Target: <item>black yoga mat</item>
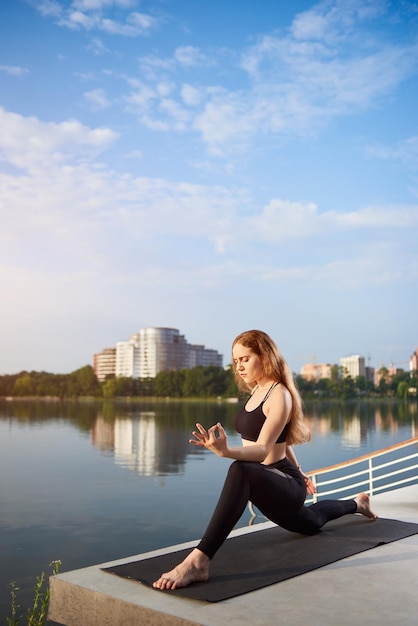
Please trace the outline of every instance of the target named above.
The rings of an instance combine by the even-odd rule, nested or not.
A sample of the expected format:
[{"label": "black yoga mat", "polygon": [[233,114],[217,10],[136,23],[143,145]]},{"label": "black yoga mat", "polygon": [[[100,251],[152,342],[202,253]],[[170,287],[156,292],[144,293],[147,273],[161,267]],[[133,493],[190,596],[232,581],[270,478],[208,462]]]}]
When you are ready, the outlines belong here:
[{"label": "black yoga mat", "polygon": [[[291,533],[278,527],[257,531],[228,539],[212,561],[209,581],[202,583],[196,583],[181,589],[163,592],[194,599],[216,602],[250,592],[313,570],[347,557],[418,533],[418,524],[409,523],[390,519],[379,519],[371,521],[362,516],[344,517],[329,523],[315,536],[307,536]],[[191,549],[187,549],[155,557],[102,569],[122,577],[136,580],[148,586],[164,572],[169,571],[189,553]]]}]

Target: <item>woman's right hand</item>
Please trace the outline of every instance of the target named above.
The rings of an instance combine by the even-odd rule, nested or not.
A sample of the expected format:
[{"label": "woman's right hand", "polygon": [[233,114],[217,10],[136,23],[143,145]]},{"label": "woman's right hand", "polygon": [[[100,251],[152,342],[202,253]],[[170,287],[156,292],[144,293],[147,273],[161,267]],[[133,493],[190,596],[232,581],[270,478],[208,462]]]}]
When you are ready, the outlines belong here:
[{"label": "woman's right hand", "polygon": [[189,443],[197,446],[204,447],[221,457],[227,456],[228,446],[228,442],[226,433],[221,424],[219,422],[207,430],[199,423],[195,424],[198,430],[191,433],[195,439],[190,439]]},{"label": "woman's right hand", "polygon": [[311,495],[315,494],[316,492],[317,491],[315,486],[311,479],[309,478],[310,477],[302,472],[301,473],[305,481],[306,488],[308,493]]}]

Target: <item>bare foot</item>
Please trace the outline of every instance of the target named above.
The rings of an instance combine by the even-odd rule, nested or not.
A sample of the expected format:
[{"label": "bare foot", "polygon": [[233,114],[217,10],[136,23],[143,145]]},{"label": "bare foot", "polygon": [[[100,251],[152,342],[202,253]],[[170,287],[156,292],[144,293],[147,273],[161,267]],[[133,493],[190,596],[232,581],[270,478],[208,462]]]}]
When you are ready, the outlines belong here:
[{"label": "bare foot", "polygon": [[169,572],[162,574],[160,578],[152,584],[154,588],[164,590],[175,589],[187,586],[194,582],[198,582],[207,581],[209,577],[209,567],[210,559],[204,553],[195,548],[182,562]]},{"label": "bare foot", "polygon": [[360,493],[355,500],[357,507],[357,512],[372,520],[379,518],[376,514],[371,511],[370,506],[370,501],[369,496],[365,493]]}]

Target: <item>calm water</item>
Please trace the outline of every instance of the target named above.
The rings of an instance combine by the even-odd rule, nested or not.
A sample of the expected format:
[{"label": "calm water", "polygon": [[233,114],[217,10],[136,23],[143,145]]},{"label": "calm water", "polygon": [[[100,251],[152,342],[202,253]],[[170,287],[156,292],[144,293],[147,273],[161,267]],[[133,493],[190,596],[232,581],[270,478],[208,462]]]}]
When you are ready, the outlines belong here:
[{"label": "calm water", "polygon": [[[60,559],[62,572],[200,538],[214,506],[230,461],[198,449],[188,443],[189,435],[197,420],[208,426],[220,420],[226,429],[232,445],[239,445],[239,439],[233,431],[233,418],[237,405],[196,403],[119,404],[0,402],[0,624],[9,613],[9,582],[14,579],[20,589],[18,598],[22,610],[28,607],[36,577],[41,571],[50,572],[49,562]],[[306,471],[344,461],[416,436],[418,422],[416,405],[363,403],[350,405],[315,405],[307,410],[307,422],[313,434],[312,442],[296,448],[299,460]],[[251,515],[245,513],[239,525],[247,525]]]}]

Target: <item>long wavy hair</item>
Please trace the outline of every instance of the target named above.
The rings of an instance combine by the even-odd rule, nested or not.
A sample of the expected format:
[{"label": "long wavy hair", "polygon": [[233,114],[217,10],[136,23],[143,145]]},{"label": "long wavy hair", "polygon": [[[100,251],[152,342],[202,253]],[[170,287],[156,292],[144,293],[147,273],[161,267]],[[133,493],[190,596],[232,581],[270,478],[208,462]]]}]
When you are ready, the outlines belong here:
[{"label": "long wavy hair", "polygon": [[[264,375],[284,385],[292,396],[292,404],[290,424],[287,439],[289,444],[299,444],[310,440],[311,436],[310,432],[304,422],[304,417],[301,398],[293,377],[292,371],[283,357],[274,341],[265,332],[258,330],[250,330],[242,333],[235,338],[232,345],[232,351],[236,344],[240,344],[248,348],[260,358]],[[237,368],[232,357],[232,366],[235,380],[239,389],[243,391],[249,392],[253,389],[255,385],[248,385],[237,372]]]}]

